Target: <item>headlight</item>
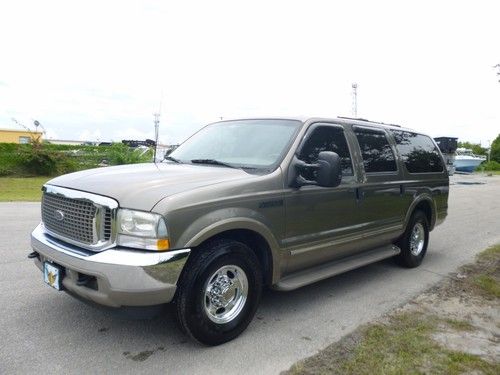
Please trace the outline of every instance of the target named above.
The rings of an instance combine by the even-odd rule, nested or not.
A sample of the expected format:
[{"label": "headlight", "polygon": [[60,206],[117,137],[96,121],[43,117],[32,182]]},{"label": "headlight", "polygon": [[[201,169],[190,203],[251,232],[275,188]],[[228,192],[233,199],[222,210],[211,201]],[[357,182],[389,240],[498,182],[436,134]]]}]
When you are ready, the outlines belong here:
[{"label": "headlight", "polygon": [[169,242],[166,224],[163,216],[155,213],[131,210],[127,209],[119,209],[117,215],[117,241],[118,245],[149,250],[169,250]]}]

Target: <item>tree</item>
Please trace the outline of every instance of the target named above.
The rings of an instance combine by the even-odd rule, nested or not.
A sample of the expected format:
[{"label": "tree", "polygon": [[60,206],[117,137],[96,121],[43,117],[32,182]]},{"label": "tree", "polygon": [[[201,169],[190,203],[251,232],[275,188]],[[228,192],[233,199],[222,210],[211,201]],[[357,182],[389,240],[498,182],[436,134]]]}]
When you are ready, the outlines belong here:
[{"label": "tree", "polygon": [[491,153],[490,155],[491,159],[489,160],[493,160],[499,163],[500,163],[500,133],[492,143],[491,146]]},{"label": "tree", "polygon": [[465,141],[467,142],[458,142],[458,147],[460,148],[464,148],[471,149],[474,154],[479,155],[486,155],[487,153],[487,149],[479,145],[481,144],[476,144],[469,142]]}]

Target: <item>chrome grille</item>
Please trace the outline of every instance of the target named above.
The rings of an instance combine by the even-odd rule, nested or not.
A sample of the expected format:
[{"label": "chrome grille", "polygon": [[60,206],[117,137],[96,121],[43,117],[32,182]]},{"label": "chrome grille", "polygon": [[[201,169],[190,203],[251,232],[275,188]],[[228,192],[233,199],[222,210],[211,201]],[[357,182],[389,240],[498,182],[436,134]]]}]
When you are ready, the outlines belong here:
[{"label": "chrome grille", "polygon": [[104,212],[103,231],[103,236],[104,240],[108,241],[111,237],[112,225],[112,213],[111,209],[107,208],[106,208]]},{"label": "chrome grille", "polygon": [[[42,220],[46,228],[50,231],[76,241],[86,244],[92,244],[98,241],[94,232],[94,222],[97,210],[97,207],[90,202],[86,201],[68,198],[62,196],[45,193],[42,200]],[[58,214],[57,211],[62,212],[64,216],[62,220],[57,219]]]},{"label": "chrome grille", "polygon": [[61,240],[94,251],[100,251],[115,245],[115,218],[119,203],[113,199],[99,195],[45,184],[43,188],[42,207],[42,221],[47,233]]}]

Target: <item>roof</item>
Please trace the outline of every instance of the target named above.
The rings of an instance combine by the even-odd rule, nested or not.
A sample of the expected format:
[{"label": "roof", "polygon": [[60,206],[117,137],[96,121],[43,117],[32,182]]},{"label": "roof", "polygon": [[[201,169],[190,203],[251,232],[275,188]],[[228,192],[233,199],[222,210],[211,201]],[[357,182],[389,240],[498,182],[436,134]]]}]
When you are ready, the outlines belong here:
[{"label": "roof", "polygon": [[390,124],[381,122],[373,121],[361,118],[355,118],[340,116],[330,118],[326,117],[297,116],[263,116],[261,117],[235,118],[230,118],[222,120],[217,122],[245,120],[292,120],[299,121],[304,123],[309,122],[318,122],[322,121],[335,122],[339,123],[360,125],[361,126],[366,125],[370,125],[386,127],[394,129],[416,132],[415,130],[401,126],[402,125]]},{"label": "roof", "polygon": [[36,131],[20,129],[6,128],[0,128],[0,131],[14,132],[23,133],[29,133],[38,134],[42,134],[42,132],[40,131]]}]

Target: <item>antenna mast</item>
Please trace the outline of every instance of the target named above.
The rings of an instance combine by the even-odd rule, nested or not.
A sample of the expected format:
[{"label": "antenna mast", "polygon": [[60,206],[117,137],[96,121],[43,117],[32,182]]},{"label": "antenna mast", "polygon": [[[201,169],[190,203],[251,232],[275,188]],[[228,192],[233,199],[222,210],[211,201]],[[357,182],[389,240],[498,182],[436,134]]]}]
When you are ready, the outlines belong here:
[{"label": "antenna mast", "polygon": [[357,83],[352,83],[352,116],[355,118],[357,118],[357,89],[358,87]]},{"label": "antenna mast", "polygon": [[160,103],[158,112],[153,114],[154,118],[155,136],[154,155],[154,157],[153,162],[156,163],[157,151],[159,132],[160,115],[161,111],[162,103],[162,99],[163,95],[161,95]]}]

